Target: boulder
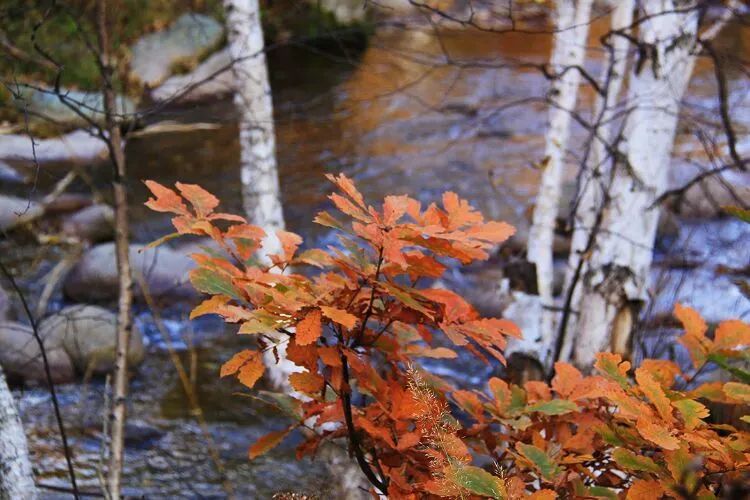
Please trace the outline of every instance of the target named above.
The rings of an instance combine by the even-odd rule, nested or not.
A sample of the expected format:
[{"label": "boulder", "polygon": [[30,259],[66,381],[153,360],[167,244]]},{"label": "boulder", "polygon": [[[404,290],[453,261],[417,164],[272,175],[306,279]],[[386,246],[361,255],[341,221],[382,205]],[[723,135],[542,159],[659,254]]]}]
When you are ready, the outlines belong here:
[{"label": "boulder", "polygon": [[175,65],[181,62],[195,60],[199,58],[216,47],[223,37],[223,25],[209,16],[192,13],[186,13],[181,16],[170,26],[165,30],[149,34],[138,40],[132,47],[131,72],[141,83],[152,88],[165,80],[172,72]]},{"label": "boulder", "polygon": [[[9,377],[29,382],[46,383],[46,375],[42,355],[37,341],[34,337],[32,328],[24,324],[6,321],[0,323],[0,364]],[[67,353],[60,344],[42,335],[52,378],[55,383],[64,383],[71,382],[74,378],[75,374],[72,361]]]},{"label": "boulder", "polygon": [[75,237],[85,241],[98,242],[112,239],[114,232],[114,211],[109,205],[103,204],[96,204],[79,210],[64,220],[62,227],[62,232],[67,235]]},{"label": "boulder", "polygon": [[151,99],[158,103],[173,100],[177,103],[194,103],[214,99],[218,99],[232,95],[234,86],[234,76],[231,70],[231,57],[227,48],[212,55],[191,72],[184,75],[176,75],[169,78],[161,85],[150,93]]},{"label": "boulder", "polygon": [[106,145],[98,138],[83,130],[77,130],[59,137],[44,139],[35,138],[35,145],[33,149],[28,135],[22,134],[0,134],[0,159],[9,160],[30,164],[35,162],[42,163],[75,161],[80,162],[91,162],[100,160],[106,157]]},{"label": "boulder", "polygon": [[44,213],[44,208],[40,204],[30,200],[6,195],[0,195],[0,232],[8,231],[24,223],[34,219],[40,216]]},{"label": "boulder", "polygon": [[[40,122],[45,123],[50,122],[69,129],[89,127],[91,121],[100,125],[104,124],[104,109],[102,93],[75,90],[63,87],[59,90],[77,110],[76,112],[61,101],[56,93],[51,89],[20,87],[18,97],[14,97],[14,104],[20,109],[28,113],[33,123]],[[135,110],[135,104],[129,98],[122,96],[117,96],[116,103],[117,112],[121,114],[132,114]]]},{"label": "boulder", "polygon": [[[116,316],[111,312],[98,306],[88,305],[76,305],[67,307],[43,320],[39,326],[40,335],[52,345],[62,347],[79,373],[93,373],[98,374],[110,372],[114,366],[116,339]],[[144,353],[143,335],[140,330],[134,327],[131,333],[128,361],[132,367],[143,361]]]},{"label": "boulder", "polygon": [[[144,294],[139,284],[141,278],[146,282],[149,295],[156,300],[164,302],[172,302],[195,297],[197,294],[188,281],[188,271],[195,266],[193,260],[181,253],[166,247],[146,248],[142,245],[132,244],[130,248],[130,259],[134,277],[134,299],[143,300]],[[118,292],[118,276],[116,263],[115,244],[111,242],[97,245],[88,250],[64,280],[64,291],[66,296],[78,302],[104,302],[116,299]]]}]

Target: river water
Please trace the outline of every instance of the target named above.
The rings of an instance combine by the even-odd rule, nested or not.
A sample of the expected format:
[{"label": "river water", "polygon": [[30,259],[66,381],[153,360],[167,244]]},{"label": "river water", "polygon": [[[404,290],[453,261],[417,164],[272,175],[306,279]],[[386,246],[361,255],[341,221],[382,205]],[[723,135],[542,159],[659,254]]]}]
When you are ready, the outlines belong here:
[{"label": "river water", "polygon": [[[388,194],[407,193],[425,202],[436,201],[444,190],[452,190],[474,202],[488,218],[510,221],[524,234],[540,173],[533,165],[542,159],[546,110],[543,100],[547,80],[531,64],[543,64],[552,49],[548,34],[494,34],[471,32],[386,27],[377,29],[364,52],[348,51],[323,52],[310,47],[284,47],[269,54],[275,108],[280,176],[285,213],[289,229],[302,235],[309,247],[331,241],[331,233],[310,223],[314,212],[325,207],[329,186],[323,174],[343,172],[354,178],[371,201]],[[172,343],[192,376],[211,436],[231,483],[241,498],[268,498],[275,492],[291,490],[325,495],[331,480],[322,464],[295,461],[292,442],[251,463],[246,460],[247,445],[262,434],[283,424],[280,417],[254,400],[239,395],[239,384],[218,379],[218,367],[243,341],[216,320],[186,321],[187,304],[161,311],[166,339],[162,336],[151,311],[138,310],[137,323],[149,337],[149,356],[133,377],[125,483],[128,494],[174,498],[223,497],[224,489],[209,453],[205,434],[189,406],[166,348]],[[163,111],[149,120],[211,124],[191,131],[137,134],[127,144],[135,241],[147,242],[169,231],[168,219],[141,206],[147,194],[139,180],[152,179],[169,185],[178,181],[198,183],[219,196],[226,211],[241,211],[238,165],[239,151],[231,101]],[[747,314],[750,304],[733,283],[737,276],[714,277],[713,266],[722,262],[739,268],[748,264],[747,245],[750,240],[746,227],[732,220],[686,222],[678,234],[662,235],[655,273],[657,307],[649,312],[654,318],[664,314],[676,296],[710,309],[710,320]],[[102,429],[104,381],[95,380],[60,388],[65,419],[71,435],[79,479],[84,488],[96,491]],[[65,469],[47,394],[39,388],[22,392],[21,408],[27,428],[40,482],[65,486]],[[479,301],[487,313],[499,308],[493,301],[498,270],[492,263],[464,271],[452,270],[445,282]],[[715,91],[710,66],[700,64],[691,88],[690,101],[711,115]],[[443,365],[440,372],[472,384],[488,375],[488,369]],[[601,52],[595,48],[608,23],[601,19],[592,26],[590,70],[597,74]],[[683,155],[697,155],[693,135],[681,134],[678,149]],[[732,85],[736,109],[747,110],[741,82]],[[728,42],[743,47],[747,42],[738,29],[724,35]],[[669,263],[674,255],[697,264],[677,269]],[[93,170],[95,184],[106,186],[105,169]],[[576,125],[573,138],[580,143],[584,131]],[[570,166],[581,153],[572,148]],[[591,103],[592,94],[584,92],[583,103]],[[444,64],[446,56],[462,65]],[[566,179],[575,181],[572,167]]]}]

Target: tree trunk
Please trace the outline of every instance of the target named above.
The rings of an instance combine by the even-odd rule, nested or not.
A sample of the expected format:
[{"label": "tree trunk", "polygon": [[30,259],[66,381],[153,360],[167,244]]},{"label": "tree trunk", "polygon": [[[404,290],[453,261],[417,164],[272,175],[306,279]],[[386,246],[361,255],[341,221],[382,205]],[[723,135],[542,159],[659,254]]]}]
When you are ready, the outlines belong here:
[{"label": "tree trunk", "polygon": [[654,48],[647,59],[639,61],[630,77],[628,103],[631,111],[626,120],[623,145],[624,161],[617,164],[609,194],[609,202],[601,222],[601,229],[591,252],[588,270],[583,280],[579,319],[572,359],[577,366],[588,369],[593,364],[595,352],[604,350],[629,354],[632,328],[640,306],[646,300],[649,273],[659,213],[653,202],[667,187],[669,163],[678,121],[679,107],[694,66],[699,13],[692,2],[675,4],[674,0],[654,0],[640,4],[645,19],[639,26],[641,42]]},{"label": "tree trunk", "polygon": [[527,259],[535,268],[537,294],[542,306],[542,313],[538,329],[528,328],[524,331],[524,339],[511,341],[506,352],[510,355],[535,358],[544,370],[549,369],[554,335],[555,312],[552,287],[553,277],[553,255],[552,250],[560,196],[565,157],[570,135],[571,114],[575,111],[581,75],[579,70],[584,62],[593,0],[556,0],[554,45],[551,60],[551,70],[556,76],[549,91],[548,98],[550,105],[541,183],[537,198],[527,244]]},{"label": "tree trunk", "polygon": [[103,85],[103,94],[106,128],[108,136],[108,149],[113,171],[113,186],[115,206],[115,234],[116,262],[119,280],[119,289],[116,344],[112,405],[109,417],[111,426],[110,449],[108,468],[108,491],[110,500],[120,499],[122,469],[124,456],[124,428],[126,417],[126,407],[128,392],[128,354],[132,324],[132,277],[129,256],[129,230],[126,176],[126,164],[119,122],[117,118],[116,95],[113,82],[114,68],[110,57],[109,35],[106,0],[98,0],[97,26]]},{"label": "tree trunk", "polygon": [[574,336],[566,333],[575,331],[577,313],[580,309],[581,289],[580,281],[588,270],[586,256],[597,234],[595,230],[605,205],[605,196],[611,184],[612,163],[618,159],[611,151],[617,146],[613,143],[612,122],[615,118],[616,105],[625,80],[630,42],[626,36],[632,23],[636,0],[619,0],[611,14],[611,34],[608,41],[609,48],[600,83],[605,95],[597,95],[594,113],[594,128],[591,132],[591,146],[579,180],[579,193],[573,218],[573,232],[564,288],[565,294],[564,312],[559,326],[554,359],[569,359]]},{"label": "tree trunk", "polygon": [[0,366],[0,499],[4,500],[27,499],[34,499],[38,497],[28,451],[26,437],[17,411],[15,402],[6,382],[4,374]]}]

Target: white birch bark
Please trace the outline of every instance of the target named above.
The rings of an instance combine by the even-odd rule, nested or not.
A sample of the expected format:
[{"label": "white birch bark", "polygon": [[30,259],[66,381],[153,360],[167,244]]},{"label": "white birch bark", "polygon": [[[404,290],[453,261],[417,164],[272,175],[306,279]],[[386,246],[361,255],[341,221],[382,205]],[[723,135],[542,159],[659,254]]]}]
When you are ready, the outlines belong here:
[{"label": "white birch bark", "polygon": [[510,343],[505,354],[520,354],[538,359],[544,369],[549,368],[551,347],[554,339],[554,301],[552,289],[553,275],[553,243],[564,168],[564,161],[570,135],[571,113],[575,110],[581,76],[579,69],[583,66],[593,0],[557,0],[554,21],[555,31],[551,65],[552,72],[562,75],[553,81],[549,94],[550,107],[545,147],[545,163],[539,191],[537,198],[527,244],[527,260],[536,266],[538,296],[544,308],[538,331],[528,328],[524,331],[524,338]]},{"label": "white birch bark", "polygon": [[2,368],[0,368],[0,500],[15,500],[36,499],[38,495],[31,466],[26,438],[16,407],[16,403],[7,385]]},{"label": "white birch bark", "polygon": [[[610,38],[608,52],[600,81],[605,94],[597,96],[593,117],[595,129],[591,131],[592,137],[591,150],[579,182],[580,191],[573,219],[573,231],[564,287],[565,295],[572,293],[569,307],[574,313],[570,314],[566,321],[562,349],[559,355],[559,359],[569,359],[574,337],[569,332],[575,332],[577,316],[574,312],[580,310],[581,287],[580,280],[587,272],[587,261],[582,259],[587,248],[599,212],[603,206],[605,192],[607,188],[613,156],[610,152],[612,146],[612,122],[615,116],[617,102],[625,80],[630,42],[625,36],[615,33]],[[628,34],[633,23],[635,0],[617,0],[611,15],[611,31]]]},{"label": "white birch bark", "polygon": [[246,214],[252,223],[264,228],[269,235],[264,244],[264,252],[268,254],[277,253],[280,249],[278,241],[275,237],[275,230],[284,228],[284,222],[275,152],[275,140],[272,99],[264,50],[264,41],[258,0],[225,0],[226,21],[228,30],[229,50],[233,63],[233,71],[235,79],[235,105],[238,111],[241,155],[240,163],[243,203]]},{"label": "white birch bark", "polygon": [[583,291],[580,303],[580,316],[572,356],[573,363],[582,368],[590,368],[598,351],[628,352],[636,305],[647,298],[648,279],[659,214],[659,210],[651,206],[667,186],[669,161],[677,128],[679,107],[694,67],[699,13],[692,2],[676,2],[672,0],[652,0],[641,3],[642,14],[646,20],[640,24],[640,40],[654,47],[655,53],[634,70],[630,77],[628,99],[629,114],[625,126],[623,151],[628,164],[618,164],[610,191],[610,200],[602,221],[602,226],[590,258],[588,271],[583,281]]}]

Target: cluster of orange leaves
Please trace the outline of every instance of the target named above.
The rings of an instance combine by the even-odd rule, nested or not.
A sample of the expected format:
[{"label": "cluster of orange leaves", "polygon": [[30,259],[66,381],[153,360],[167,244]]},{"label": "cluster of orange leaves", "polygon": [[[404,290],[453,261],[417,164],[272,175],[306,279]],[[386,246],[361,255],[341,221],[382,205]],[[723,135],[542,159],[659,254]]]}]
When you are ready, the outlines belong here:
[{"label": "cluster of orange leaves", "polygon": [[[558,363],[553,383],[527,382],[522,388],[493,377],[488,390],[458,390],[439,377],[419,368],[418,358],[455,358],[458,354],[446,345],[458,346],[485,363],[492,357],[502,362],[507,336],[520,336],[518,328],[506,319],[481,317],[462,297],[446,289],[418,288],[419,280],[440,278],[450,260],[464,264],[487,259],[491,250],[515,232],[507,223],[486,221],[469,203],[450,192],[443,195],[442,206],[421,204],[408,196],[387,196],[380,210],[368,205],[349,178],[329,176],[339,191],[329,197],[348,222],[323,211],[314,220],[339,232],[339,246],[300,251],[301,237],[285,231],[275,232],[282,251],[267,256],[261,250],[269,235],[239,216],[215,212],[220,200],[198,186],[177,183],[177,192],[151,181],[146,182],[154,196],[146,204],[155,211],[172,213],[176,232],[155,243],[184,233],[211,237],[222,252],[192,255],[198,266],[189,274],[193,287],[210,296],[193,310],[191,317],[216,313],[232,324],[256,346],[238,353],[221,367],[221,376],[234,376],[251,390],[265,371],[262,352],[282,353],[297,367],[289,376],[290,395],[258,392],[292,419],[292,425],[267,435],[249,447],[252,459],[275,447],[295,428],[305,431],[297,456],[313,455],[323,442],[343,438],[376,492],[400,499],[439,496],[512,498],[565,496],[643,498],[711,496],[726,481],[748,468],[750,436],[726,425],[707,424],[708,411],[699,398],[736,404],[750,402],[750,386],[741,383],[709,384],[689,390],[679,388],[691,381],[671,361],[647,360],[631,376],[629,363],[612,354],[600,354],[596,365],[599,375],[585,376],[570,365]],[[687,332],[683,339],[699,371],[713,354],[734,355],[750,344],[750,326],[737,321],[723,323],[709,340],[705,324],[691,309],[677,307]],[[460,421],[450,416],[452,406],[463,414]]]}]

